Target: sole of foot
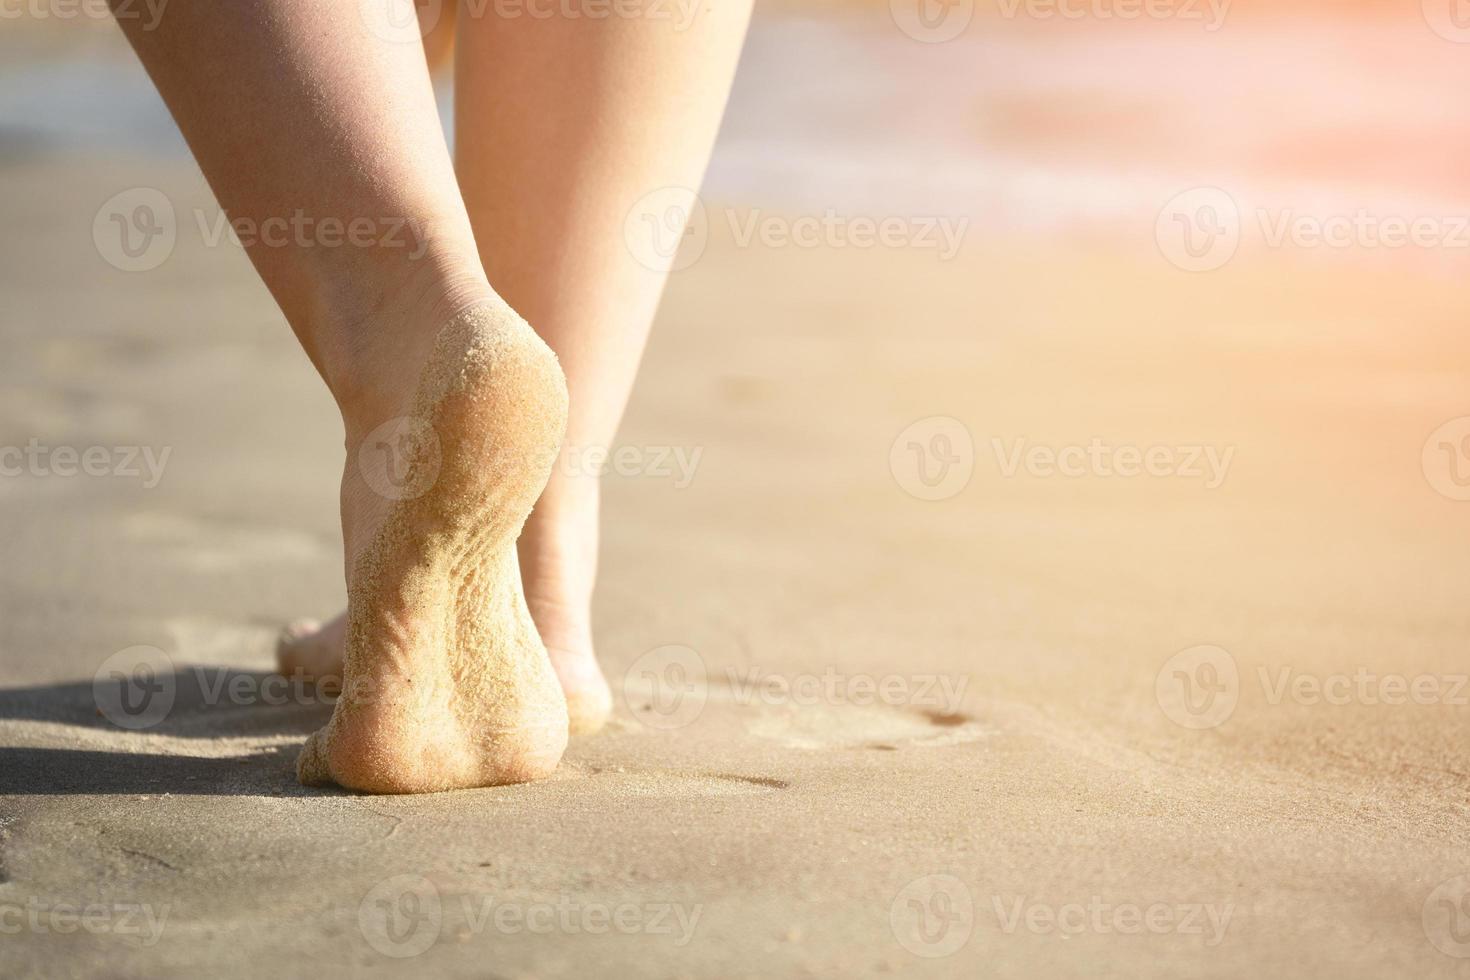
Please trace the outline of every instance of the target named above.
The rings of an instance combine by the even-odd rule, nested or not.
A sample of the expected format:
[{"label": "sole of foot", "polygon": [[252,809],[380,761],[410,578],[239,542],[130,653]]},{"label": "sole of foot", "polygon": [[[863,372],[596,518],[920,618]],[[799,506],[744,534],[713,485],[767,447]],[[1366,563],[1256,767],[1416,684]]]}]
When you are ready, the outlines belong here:
[{"label": "sole of foot", "polygon": [[442,326],[403,416],[381,421],[365,438],[351,443],[343,487],[344,532],[349,543],[349,591],[338,699],[330,723],[307,741],[298,761],[298,776],[305,785],[332,784],[369,793],[417,793],[508,784],[544,777],[555,769],[567,744],[567,703],[525,603],[514,541],[546,482],[565,428],[567,394],[556,356],[507,305],[493,302],[475,306]]}]

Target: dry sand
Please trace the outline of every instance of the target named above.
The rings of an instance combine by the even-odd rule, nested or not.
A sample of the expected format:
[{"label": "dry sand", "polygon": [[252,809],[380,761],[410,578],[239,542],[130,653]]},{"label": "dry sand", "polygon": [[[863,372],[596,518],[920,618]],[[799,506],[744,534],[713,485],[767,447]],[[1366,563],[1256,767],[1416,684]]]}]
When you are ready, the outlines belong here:
[{"label": "dry sand", "polygon": [[[1415,977],[1463,976],[1470,917],[1458,904],[1470,878],[1470,691],[1465,690],[1470,509],[1434,431],[1470,413],[1470,340],[1464,266],[1250,247],[1217,273],[1189,276],[1161,259],[1145,227],[1086,241],[1000,236],[976,225],[953,260],[905,249],[740,247],[721,218],[700,261],[675,275],[620,444],[643,452],[608,484],[598,643],[619,700],[609,729],[573,743],[557,776],[528,786],[379,799],[298,786],[292,760],[331,706],[266,684],[278,624],[341,606],[335,499],[341,444],[332,407],[237,249],[204,247],[190,215],[171,259],[146,276],[111,269],[88,240],[97,206],[122,187],[164,187],[182,216],[213,205],[188,162],[62,152],[11,140],[1,181],[4,358],[0,358],[0,445],[170,448],[162,478],[28,476],[0,479],[0,975],[26,976],[496,976]],[[1017,446],[1089,446],[1211,447],[1223,471],[1127,478],[1004,470]],[[174,666],[168,715],[133,733],[99,715],[92,678],[119,650],[158,647]],[[930,501],[909,442],[968,458],[953,422],[898,435],[936,415],[961,422],[974,448],[968,485]],[[1185,728],[1178,678],[1229,677],[1239,682],[1217,697],[1213,727]],[[653,458],[669,448],[702,454],[687,487]],[[89,908],[92,927],[64,933],[69,908]],[[1434,703],[1406,703],[1397,677]]]}]

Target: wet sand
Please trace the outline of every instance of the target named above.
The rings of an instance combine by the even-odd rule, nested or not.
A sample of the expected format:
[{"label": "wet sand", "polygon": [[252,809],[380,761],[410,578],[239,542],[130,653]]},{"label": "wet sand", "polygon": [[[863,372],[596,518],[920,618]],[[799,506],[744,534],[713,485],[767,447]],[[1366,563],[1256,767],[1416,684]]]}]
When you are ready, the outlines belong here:
[{"label": "wet sand", "polygon": [[[293,758],[332,708],[310,692],[269,682],[275,629],[301,614],[332,614],[342,603],[336,496],[342,439],[329,401],[237,248],[208,246],[192,215],[215,207],[189,162],[137,148],[105,154],[42,137],[6,140],[1,187],[4,357],[0,359],[0,447],[47,446],[50,473],[0,478],[0,959],[5,976],[339,976],[407,968],[445,976],[897,975],[975,977],[1458,976],[1470,951],[1470,918],[1455,907],[1470,884],[1467,548],[1460,419],[1470,414],[1470,307],[1455,250],[1270,248],[1251,231],[1232,260],[1207,274],[1181,271],[1153,235],[1159,204],[1096,226],[998,230],[978,213],[948,261],[928,249],[741,242],[754,205],[785,228],[817,207],[738,195],[715,167],[703,255],[674,275],[620,444],[635,450],[608,480],[598,643],[619,703],[608,731],[573,743],[556,777],[533,785],[412,797],[365,797],[298,786]],[[182,219],[173,255],[147,274],[119,272],[93,247],[92,219],[109,196],[137,185],[163,189]],[[171,705],[138,731],[119,728],[108,659],[140,645]],[[106,476],[63,476],[62,447],[106,449]],[[754,95],[738,96],[723,153],[749,131]],[[1129,476],[1129,448],[1157,451],[1155,473]]]}]

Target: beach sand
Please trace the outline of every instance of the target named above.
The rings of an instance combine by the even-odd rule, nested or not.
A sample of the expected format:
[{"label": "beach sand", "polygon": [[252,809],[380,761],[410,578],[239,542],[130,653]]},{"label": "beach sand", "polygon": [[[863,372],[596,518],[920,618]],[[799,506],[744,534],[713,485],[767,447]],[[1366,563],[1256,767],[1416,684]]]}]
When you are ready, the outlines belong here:
[{"label": "beach sand", "polygon": [[[1265,247],[1257,237],[1210,274],[1182,272],[1155,243],[1153,215],[1062,235],[973,221],[954,257],[923,248],[797,247],[742,240],[755,203],[729,189],[758,111],[738,95],[706,206],[704,253],[674,275],[619,445],[632,450],[607,478],[597,643],[618,703],[607,731],[574,741],[553,778],[526,785],[412,797],[371,797],[299,786],[294,756],[332,705],[269,679],[276,629],[302,614],[332,615],[343,603],[336,501],[342,438],[331,403],[237,247],[209,246],[194,217],[218,212],[189,160],[132,146],[106,153],[8,129],[0,192],[4,354],[0,359],[0,446],[49,448],[50,474],[0,478],[0,972],[9,977],[349,976],[407,969],[438,976],[1325,977],[1462,976],[1470,950],[1469,689],[1465,688],[1470,512],[1453,452],[1470,427],[1465,255]],[[146,275],[119,271],[92,242],[93,218],[111,195],[135,186],[163,189],[180,218],[173,254]],[[1158,450],[1156,475],[1059,474],[1035,449]],[[146,660],[167,712],[119,715],[108,677]],[[55,447],[105,448],[110,476],[64,476]],[[763,25],[751,58],[780,49],[783,28]],[[788,223],[811,207],[760,211]]]}]

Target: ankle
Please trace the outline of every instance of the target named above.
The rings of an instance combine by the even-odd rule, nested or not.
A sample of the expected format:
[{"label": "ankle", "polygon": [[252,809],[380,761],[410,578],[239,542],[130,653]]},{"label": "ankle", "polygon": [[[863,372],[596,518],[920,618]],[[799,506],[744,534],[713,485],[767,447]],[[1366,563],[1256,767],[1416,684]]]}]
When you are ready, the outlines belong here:
[{"label": "ankle", "polygon": [[429,254],[378,270],[371,277],[353,276],[350,282],[333,281],[323,285],[309,333],[319,339],[313,357],[349,429],[374,426],[405,411],[439,327],[464,310],[478,304],[500,301],[476,260],[455,252]]},{"label": "ankle", "polygon": [[598,495],[595,481],[571,497],[558,485],[564,478],[555,474],[523,528],[518,544],[521,573],[528,597],[557,619],[587,619],[590,615],[590,603],[595,582],[598,547]]}]

